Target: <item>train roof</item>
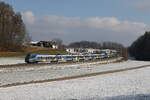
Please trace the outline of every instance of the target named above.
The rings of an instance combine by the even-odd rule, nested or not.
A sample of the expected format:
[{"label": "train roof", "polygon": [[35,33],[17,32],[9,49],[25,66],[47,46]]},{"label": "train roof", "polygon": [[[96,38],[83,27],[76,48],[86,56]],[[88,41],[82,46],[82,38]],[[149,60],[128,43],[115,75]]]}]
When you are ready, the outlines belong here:
[{"label": "train roof", "polygon": [[49,55],[47,54],[37,54],[33,53],[35,54],[30,54],[33,55]]}]

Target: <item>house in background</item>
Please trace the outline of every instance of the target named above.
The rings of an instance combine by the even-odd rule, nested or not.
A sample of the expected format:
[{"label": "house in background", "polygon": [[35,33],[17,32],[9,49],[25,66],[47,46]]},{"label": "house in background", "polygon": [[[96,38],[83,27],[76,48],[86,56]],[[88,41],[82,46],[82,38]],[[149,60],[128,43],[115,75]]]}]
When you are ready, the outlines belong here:
[{"label": "house in background", "polygon": [[33,41],[31,42],[30,43],[31,46],[42,47],[49,48],[58,49],[58,46],[56,42],[54,41],[34,41],[36,42]]},{"label": "house in background", "polygon": [[80,48],[66,48],[66,51],[72,54],[80,53],[84,53],[87,52],[86,49]]},{"label": "house in background", "polygon": [[66,48],[66,51],[73,54],[78,53],[99,53],[100,51],[100,49],[96,49],[88,48]]},{"label": "house in background", "polygon": [[118,54],[117,50],[109,49],[100,49],[86,48],[66,48],[66,51],[69,53],[74,54],[87,53],[100,54],[114,55],[117,55]]}]

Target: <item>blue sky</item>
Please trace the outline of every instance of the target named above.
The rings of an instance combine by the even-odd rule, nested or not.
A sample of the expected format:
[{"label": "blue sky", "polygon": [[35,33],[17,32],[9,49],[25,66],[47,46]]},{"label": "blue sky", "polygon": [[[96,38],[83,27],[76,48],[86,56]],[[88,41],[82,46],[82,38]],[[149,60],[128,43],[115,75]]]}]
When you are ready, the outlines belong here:
[{"label": "blue sky", "polygon": [[150,16],[150,13],[140,11],[131,6],[138,2],[139,1],[141,0],[1,0],[13,5],[14,9],[19,12],[29,11],[33,11],[35,15],[41,16],[44,15],[54,15],[58,16],[75,17],[79,17],[83,18],[88,17],[93,17],[97,16],[102,17],[116,17],[122,20],[141,21],[150,24],[150,21],[148,20]]},{"label": "blue sky", "polygon": [[[136,30],[136,26],[135,26],[135,30],[130,31],[129,32],[129,38],[131,34],[132,35],[132,39],[129,39],[129,43],[128,41],[120,41],[122,40],[116,41],[122,43],[126,45],[130,45],[131,42],[139,36],[142,34],[140,32],[144,32],[145,28],[141,25],[145,24],[145,26],[149,26],[150,22],[149,17],[150,19],[150,10],[149,12],[150,6],[150,1],[148,0],[0,0],[6,2],[13,6],[15,10],[15,11],[23,13],[24,19],[25,22],[29,31],[33,37],[34,37],[36,33],[34,33],[40,20],[45,18],[45,16],[49,16],[50,19],[55,17],[62,22],[67,21],[64,19],[67,19],[74,24],[74,18],[78,18],[78,22],[83,23],[84,22],[84,26],[82,23],[82,27],[84,27],[84,31],[83,30],[77,31],[79,32],[89,32],[87,31],[95,32],[95,35],[99,33],[107,33],[107,35],[115,35],[114,31],[113,29],[112,33],[110,29],[102,29],[102,26],[98,29],[103,31],[95,31],[92,26],[90,30],[86,30],[85,26],[86,27],[89,28],[89,26],[86,26],[84,20],[88,20],[85,22],[89,21],[88,18],[95,18],[94,21],[92,20],[92,24],[94,22],[97,24],[96,21],[98,17],[98,25],[104,22],[105,20],[110,23],[115,20],[116,20],[124,27],[120,27],[127,30],[125,31],[116,31],[121,33],[119,34],[127,34],[128,30],[125,28],[127,28],[126,21],[130,24],[128,25],[131,26],[136,24],[134,23],[138,23],[138,27],[142,27],[144,29],[138,30]],[[58,38],[67,39],[64,37],[69,37],[69,35],[54,35],[54,32],[59,33],[55,31],[52,32],[48,29],[46,33],[45,31],[45,35],[48,34],[54,36],[51,38],[54,38],[58,36]],[[42,26],[48,25],[49,27],[48,28],[54,27],[58,30],[59,24],[58,26],[53,24],[53,25],[49,23],[44,23],[40,26],[44,25]],[[107,38],[104,40],[102,38],[102,41],[108,41],[114,40],[116,38],[110,39],[111,38]],[[34,19],[34,21],[31,26],[31,23],[28,23],[30,18],[31,16],[32,18],[30,19]],[[64,27],[67,28],[63,32],[67,34],[68,30],[70,30],[69,27]],[[136,32],[139,31],[139,32],[138,34],[134,35],[136,33],[130,34],[134,31]],[[38,37],[32,39],[36,40],[40,40],[41,39],[37,36]],[[71,34],[76,29],[71,29],[73,30],[69,31]],[[73,42],[69,39],[65,41],[67,42]],[[78,40],[87,40],[85,39],[87,38],[82,38]],[[40,31],[42,32],[38,34],[44,34],[44,32]],[[103,35],[102,35],[103,37],[108,37]],[[87,37],[88,40],[90,38],[88,37]],[[107,26],[105,27],[109,27],[109,25]],[[94,40],[94,38],[90,40]],[[113,19],[110,18],[115,18]],[[62,25],[61,28],[62,30]],[[47,38],[42,38],[45,39]],[[83,36],[84,37],[84,33]]]}]

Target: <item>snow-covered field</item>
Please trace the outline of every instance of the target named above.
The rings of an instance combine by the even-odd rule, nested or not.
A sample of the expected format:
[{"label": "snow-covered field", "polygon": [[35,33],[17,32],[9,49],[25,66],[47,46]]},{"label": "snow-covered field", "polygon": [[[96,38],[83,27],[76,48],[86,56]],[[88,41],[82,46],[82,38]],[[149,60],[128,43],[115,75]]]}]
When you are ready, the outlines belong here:
[{"label": "snow-covered field", "polygon": [[[26,67],[4,68],[0,68],[0,86],[3,85],[21,82],[27,82],[39,80],[43,80],[57,78],[68,76],[75,75],[79,75],[93,72],[100,71],[96,69],[99,67],[95,67],[98,65],[98,66],[101,65],[103,67],[101,64],[102,63],[108,63],[116,61],[117,59],[111,59],[113,60],[106,61],[94,62],[88,63],[66,64],[47,65],[43,66],[30,66]],[[121,58],[117,58],[119,59]]]},{"label": "snow-covered field", "polygon": [[103,64],[99,64],[99,62],[86,63],[74,64],[63,64],[53,65],[37,66],[27,67],[2,69],[0,71],[0,86],[9,84],[18,83],[28,82],[42,80],[53,79],[65,77],[71,76],[80,75],[91,73],[101,72],[105,71],[121,69],[135,67],[143,65],[147,65],[148,63],[150,66],[150,62],[146,62],[132,61],[128,61],[124,62],[117,63]]},{"label": "snow-covered field", "polygon": [[0,57],[0,65],[7,65],[14,64],[25,63],[24,58],[25,57]]},{"label": "snow-covered field", "polygon": [[[0,100],[150,100],[150,67],[139,69],[134,70],[116,73],[110,74],[101,75],[90,77],[76,79],[61,81],[51,82],[36,84],[25,85],[12,87],[4,88],[0,88]],[[78,69],[83,71],[80,71],[83,73],[86,69],[90,68],[90,72],[92,68],[96,71],[100,70],[102,71],[107,69],[107,70],[125,67],[130,67],[143,65],[148,64],[150,64],[150,62],[149,62],[128,61],[127,62],[104,65],[98,66],[98,65],[81,68]],[[64,71],[67,73],[72,70],[67,70],[69,71]],[[66,70],[67,67],[62,68]],[[75,72],[71,72],[69,73],[73,73]],[[39,77],[40,75],[36,76]],[[30,77],[27,78],[31,78],[31,75]],[[74,70],[76,69],[71,69]]]}]

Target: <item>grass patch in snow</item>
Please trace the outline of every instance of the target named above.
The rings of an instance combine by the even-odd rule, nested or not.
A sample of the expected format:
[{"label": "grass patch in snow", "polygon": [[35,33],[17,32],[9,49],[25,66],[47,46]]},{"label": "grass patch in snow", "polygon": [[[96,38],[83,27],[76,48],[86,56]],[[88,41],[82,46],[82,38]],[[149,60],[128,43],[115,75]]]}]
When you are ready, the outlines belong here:
[{"label": "grass patch in snow", "polygon": [[3,52],[5,51],[0,52],[0,57],[15,57],[24,56],[29,53],[33,53],[46,54],[66,54],[67,52],[63,50],[57,49],[46,48],[38,47],[27,47],[24,51],[20,52],[7,52],[9,51]]}]

